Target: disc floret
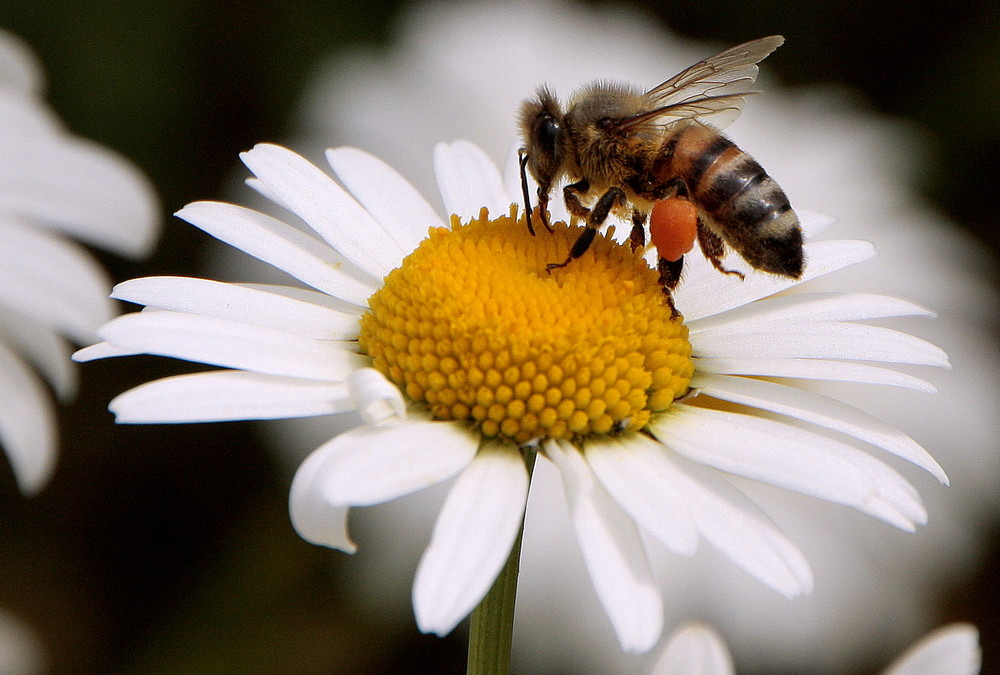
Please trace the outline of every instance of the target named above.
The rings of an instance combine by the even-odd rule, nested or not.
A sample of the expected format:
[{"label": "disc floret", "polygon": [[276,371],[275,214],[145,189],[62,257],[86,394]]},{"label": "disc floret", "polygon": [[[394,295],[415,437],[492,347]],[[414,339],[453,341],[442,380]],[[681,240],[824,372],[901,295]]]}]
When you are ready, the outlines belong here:
[{"label": "disc floret", "polygon": [[523,444],[535,439],[576,439],[642,429],[653,414],[663,411],[686,392],[694,369],[687,329],[680,317],[673,317],[654,272],[641,257],[608,236],[598,236],[587,255],[562,269],[547,272],[546,263],[564,258],[580,229],[557,222],[553,232],[531,237],[512,207],[511,214],[491,220],[486,210],[465,226],[453,216],[451,228],[434,228],[429,237],[386,278],[384,285],[369,301],[370,311],[362,317],[359,344],[377,368],[399,386],[414,403],[427,409],[435,419],[466,421],[486,437],[499,437]]}]

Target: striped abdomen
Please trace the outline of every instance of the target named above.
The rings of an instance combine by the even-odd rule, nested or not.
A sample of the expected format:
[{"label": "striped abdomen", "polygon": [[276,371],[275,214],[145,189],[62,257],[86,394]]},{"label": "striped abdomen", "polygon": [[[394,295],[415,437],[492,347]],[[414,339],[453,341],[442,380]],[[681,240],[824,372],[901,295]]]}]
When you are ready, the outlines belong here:
[{"label": "striped abdomen", "polygon": [[678,179],[682,181],[690,199],[697,205],[705,225],[733,248],[756,269],[796,278],[801,276],[804,264],[801,227],[783,191],[755,160],[715,129],[696,123],[679,130],[665,141],[647,176],[642,196],[653,201],[669,196],[658,192],[678,186]]}]

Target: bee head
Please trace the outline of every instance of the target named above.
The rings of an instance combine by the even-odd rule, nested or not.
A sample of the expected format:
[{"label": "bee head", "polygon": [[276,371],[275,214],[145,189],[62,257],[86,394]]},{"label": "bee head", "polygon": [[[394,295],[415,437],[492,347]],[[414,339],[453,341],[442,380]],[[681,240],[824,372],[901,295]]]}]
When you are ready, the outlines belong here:
[{"label": "bee head", "polygon": [[525,101],[521,108],[520,119],[520,126],[524,144],[523,151],[527,158],[527,168],[539,184],[539,193],[547,193],[560,172],[562,160],[562,115],[556,98],[547,88],[543,87],[538,90],[536,98]]}]

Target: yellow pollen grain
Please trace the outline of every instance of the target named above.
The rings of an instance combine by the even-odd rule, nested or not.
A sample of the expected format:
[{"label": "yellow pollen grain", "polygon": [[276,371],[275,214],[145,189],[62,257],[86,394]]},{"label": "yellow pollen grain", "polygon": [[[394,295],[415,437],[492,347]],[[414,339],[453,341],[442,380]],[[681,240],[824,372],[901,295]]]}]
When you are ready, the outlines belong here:
[{"label": "yellow pollen grain", "polygon": [[451,228],[434,228],[420,246],[386,277],[384,286],[369,299],[370,310],[361,319],[359,345],[377,367],[415,403],[426,408],[435,419],[464,421],[486,437],[497,437],[521,444],[544,438],[582,440],[595,435],[636,432],[686,392],[694,369],[686,327],[679,317],[672,317],[653,269],[628,247],[599,234],[586,254],[563,268],[547,272],[546,263],[562,261],[581,230],[560,222],[532,238],[513,207],[509,216],[490,220],[486,211],[465,226],[453,218]]}]

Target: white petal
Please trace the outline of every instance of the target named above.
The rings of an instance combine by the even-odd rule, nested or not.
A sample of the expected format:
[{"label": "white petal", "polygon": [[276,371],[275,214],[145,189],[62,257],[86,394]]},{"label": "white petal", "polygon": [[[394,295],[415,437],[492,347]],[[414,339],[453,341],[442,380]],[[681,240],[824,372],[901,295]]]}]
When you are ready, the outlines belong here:
[{"label": "white petal", "polygon": [[479,216],[482,207],[487,208],[493,218],[507,213],[512,202],[504,189],[498,169],[489,157],[477,146],[466,141],[456,141],[450,144],[440,143],[434,149],[434,165],[439,188],[448,214],[458,214],[464,221]]},{"label": "white petal", "polygon": [[137,256],[151,248],[160,218],[157,201],[149,182],[136,167],[123,157],[95,143],[54,131],[42,136],[24,136],[0,135],[0,156],[14,160],[0,163],[0,208],[21,214],[94,245],[126,255]]},{"label": "white petal", "polygon": [[41,65],[29,46],[20,38],[15,35],[5,31],[0,31],[0,88],[5,89],[12,95],[26,96],[40,93],[44,85],[44,74]]},{"label": "white petal", "polygon": [[850,382],[896,386],[931,393],[937,392],[936,387],[922,379],[903,373],[871,365],[821,359],[778,358],[774,359],[742,358],[710,358],[698,357],[696,363],[696,372],[741,375],[779,377]]},{"label": "white petal", "polygon": [[571,444],[560,441],[546,441],[545,454],[559,467],[574,528],[591,578],[601,602],[608,614],[623,650],[635,653],[647,651],[657,642],[662,630],[662,601],[652,576],[645,550],[635,524],[611,498],[594,476],[580,452]]},{"label": "white petal", "polygon": [[702,536],[737,565],[762,582],[790,599],[812,591],[813,583],[812,573],[802,553],[770,520],[758,507],[716,472],[676,455],[663,452],[662,461],[674,465],[673,470],[678,487],[685,492],[689,510],[696,521]]},{"label": "white petal", "polygon": [[644,435],[634,434],[623,439],[611,438],[600,441],[588,441],[586,448],[586,460],[603,485],[614,498],[637,523],[648,530],[671,550],[682,555],[692,556],[698,545],[698,530],[684,503],[684,495],[675,487],[672,474],[662,472],[667,465],[650,459],[650,455],[662,452],[662,446]]},{"label": "white petal", "polygon": [[5,342],[40,371],[61,400],[68,401],[75,396],[78,383],[78,373],[69,358],[71,348],[67,341],[55,330],[32,319],[9,310],[0,312],[0,340]]},{"label": "white petal", "polygon": [[324,446],[312,452],[302,463],[297,470],[291,486],[289,498],[289,510],[292,524],[299,536],[311,543],[328,547],[351,553],[356,552],[356,546],[348,534],[347,523],[349,507],[332,505],[324,499],[320,485],[326,464],[331,452]]},{"label": "white petal", "polygon": [[770,297],[721,314],[695,321],[686,321],[691,334],[738,323],[744,327],[754,324],[764,325],[773,321],[855,321],[898,316],[934,316],[933,312],[907,301],[891,297],[864,293],[830,293],[826,294],[799,294]]},{"label": "white petal", "polygon": [[342,381],[351,371],[366,365],[364,357],[348,351],[339,343],[316,340],[269,328],[213,317],[168,311],[157,311],[129,314],[116,318],[101,328],[100,335],[103,339],[125,349],[249,371],[317,380]]},{"label": "white petal", "polygon": [[4,124],[0,125],[0,147],[9,152],[11,156],[17,156],[25,152],[33,152],[32,145],[55,146],[64,133],[64,126],[55,114],[38,96],[26,95],[22,92],[15,92],[5,88],[0,88],[0,119],[4,119]]},{"label": "white petal", "polygon": [[322,491],[325,497],[332,504],[356,506],[378,504],[430,486],[455,475],[471,462],[478,448],[479,438],[455,422],[409,421],[391,422],[381,425],[364,425],[343,433],[325,444],[331,458],[324,470]]},{"label": "white petal", "polygon": [[46,484],[54,469],[57,447],[57,431],[53,405],[44,387],[35,375],[10,351],[0,341],[0,443],[7,455],[21,491],[28,496],[34,494]]},{"label": "white petal", "polygon": [[141,354],[141,350],[128,350],[106,342],[100,342],[78,350],[72,354],[73,361],[80,362],[86,362],[100,359]]},{"label": "white petal", "polygon": [[672,634],[666,646],[658,657],[651,671],[651,675],[735,675],[735,670],[731,656],[724,642],[717,632],[708,625],[698,622],[687,622]]},{"label": "white petal", "polygon": [[328,294],[313,289],[277,284],[242,282],[238,285],[272,294],[279,295],[301,302],[327,308],[339,313],[355,317],[359,316],[365,312],[368,308],[345,302]]},{"label": "white petal", "polygon": [[821,234],[837,223],[837,219],[823,213],[816,212],[806,209],[796,208],[796,212],[799,217],[800,224],[807,241],[812,241],[817,235]]},{"label": "white petal", "polygon": [[436,521],[430,543],[422,556],[414,581],[413,602],[418,626],[423,631],[445,636],[480,602],[490,588],[507,559],[522,523],[528,488],[528,478],[523,456],[511,446],[486,445],[460,474],[452,487]]},{"label": "white petal", "polygon": [[343,147],[326,151],[327,160],[343,184],[370,214],[378,221],[404,254],[414,250],[421,241],[426,238],[429,228],[446,226],[443,221],[418,191],[394,169],[377,157],[356,148]]},{"label": "white petal", "polygon": [[752,415],[732,413],[680,404],[658,417],[648,427],[659,440],[676,452],[709,466],[837,503],[848,505],[906,530],[912,530],[915,523],[926,523],[926,513],[914,488],[901,476],[881,461],[847,444],[794,427]]},{"label": "white petal", "polygon": [[216,202],[202,202],[190,203],[175,214],[217,238],[285,272],[315,289],[359,306],[366,306],[368,297],[378,288],[375,282],[362,276],[341,256],[326,244],[279,220],[244,207]]},{"label": "white petal", "polygon": [[66,333],[77,342],[85,343],[91,341],[97,328],[114,315],[113,304],[107,297],[110,284],[102,269],[92,257],[77,244],[60,236],[27,226],[10,217],[0,217],[0,281],[0,303],[13,307],[43,324]]},{"label": "white petal", "polygon": [[406,418],[406,406],[401,391],[379,371],[373,368],[362,368],[349,375],[346,385],[354,408],[366,424],[375,424],[393,417],[402,420]]},{"label": "white petal", "polygon": [[975,626],[965,623],[954,623],[937,630],[923,638],[904,653],[885,671],[884,675],[975,675],[980,672],[982,655],[978,640],[978,632]]},{"label": "white petal", "polygon": [[281,203],[301,218],[329,244],[359,269],[371,275],[374,280],[381,279],[400,263],[405,253],[396,242],[370,214],[328,175],[301,156],[283,147],[269,144],[259,144],[240,156],[246,165]]},{"label": "white petal", "polygon": [[796,285],[868,259],[875,255],[874,247],[869,242],[847,240],[817,242],[806,244],[807,265],[802,278],[798,280],[764,273],[750,273],[742,280],[732,276],[718,273],[710,268],[696,278],[692,275],[674,291],[675,302],[687,321],[691,321],[723,312],[774,294]]},{"label": "white petal", "polygon": [[890,425],[856,408],[817,393],[776,383],[740,377],[696,373],[691,382],[692,387],[707,395],[745,405],[772,411],[842,432],[870,443],[908,460],[928,471],[944,484],[948,483],[947,475],[931,455],[912,439]]},{"label": "white petal", "polygon": [[[181,277],[147,277],[124,282],[113,287],[112,298],[158,308],[227,318],[270,327],[318,339],[346,340],[356,338],[359,326],[357,316],[339,312],[323,305],[319,305],[262,287],[251,287],[204,279]],[[312,291],[313,296],[327,297]]]},{"label": "white petal", "polygon": [[822,321],[802,323],[773,321],[768,324],[746,328],[735,324],[691,335],[692,350],[698,356],[713,358],[813,358],[846,359],[927,365],[950,368],[947,356],[941,349],[926,341],[908,334],[886,328],[861,324]]},{"label": "white petal", "polygon": [[[510,146],[501,171],[501,178],[505,194],[512,198],[522,199],[522,194],[521,175],[519,161],[519,151],[521,144],[519,142]],[[528,181],[528,185],[529,195],[533,196],[537,194],[537,184],[526,174]],[[523,204],[519,206],[523,209]]]},{"label": "white petal", "polygon": [[213,371],[175,376],[154,381],[136,387],[114,398],[108,406],[119,423],[183,423],[303,417],[329,414],[353,410],[353,402],[348,393],[346,384],[307,380],[239,371]]}]

